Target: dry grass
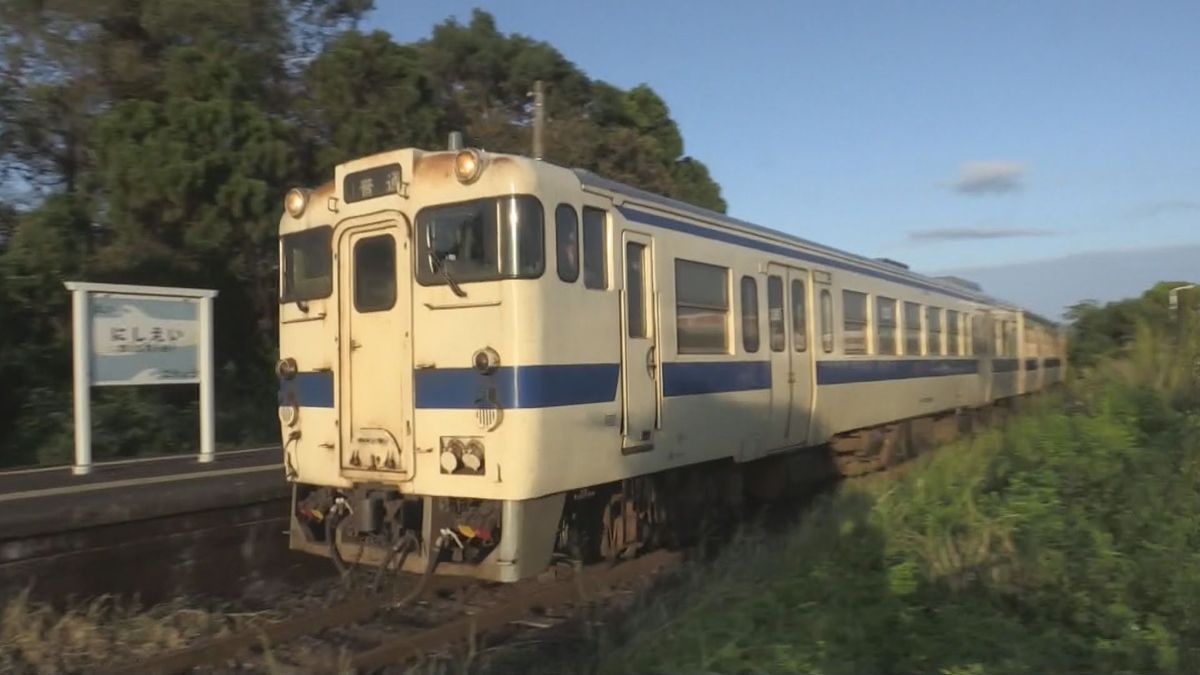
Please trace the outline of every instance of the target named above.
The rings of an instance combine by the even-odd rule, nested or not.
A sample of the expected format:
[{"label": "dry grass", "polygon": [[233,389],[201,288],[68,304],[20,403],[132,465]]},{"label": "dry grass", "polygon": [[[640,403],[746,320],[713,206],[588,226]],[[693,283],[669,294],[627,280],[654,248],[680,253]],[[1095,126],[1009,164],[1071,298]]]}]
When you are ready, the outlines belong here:
[{"label": "dry grass", "polygon": [[0,615],[0,672],[72,673],[93,671],[99,665],[130,662],[147,655],[184,646],[199,639],[223,635],[255,622],[272,618],[274,613],[235,613],[220,605],[198,608],[194,599],[180,598],[144,609],[135,601],[123,601],[106,595],[59,611],[46,604],[31,600],[26,592],[8,601]]}]

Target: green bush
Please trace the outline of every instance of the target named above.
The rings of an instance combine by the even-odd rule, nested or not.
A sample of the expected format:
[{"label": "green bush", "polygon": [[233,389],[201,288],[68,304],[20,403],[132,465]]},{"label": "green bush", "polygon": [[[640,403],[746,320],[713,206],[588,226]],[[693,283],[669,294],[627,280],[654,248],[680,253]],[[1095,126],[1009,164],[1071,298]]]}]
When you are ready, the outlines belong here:
[{"label": "green bush", "polygon": [[905,475],[847,483],[812,509],[792,531],[747,534],[711,567],[696,571],[683,590],[670,593],[634,617],[627,629],[636,638],[606,654],[603,672],[924,673],[975,675],[1006,673],[1200,673],[1200,418],[1195,413],[1190,346],[1141,331],[1127,361],[1105,363],[1061,392],[1035,402],[1005,426],[953,444],[920,459]]}]

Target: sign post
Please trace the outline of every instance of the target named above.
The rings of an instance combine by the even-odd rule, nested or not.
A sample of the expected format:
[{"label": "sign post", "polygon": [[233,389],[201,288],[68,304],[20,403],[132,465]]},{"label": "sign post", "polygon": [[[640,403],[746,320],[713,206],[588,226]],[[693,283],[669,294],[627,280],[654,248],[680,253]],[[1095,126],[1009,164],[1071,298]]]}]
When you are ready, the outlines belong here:
[{"label": "sign post", "polygon": [[88,474],[92,469],[91,441],[90,388],[96,386],[177,384],[199,384],[200,444],[199,463],[213,462],[215,456],[214,379],[212,300],[217,294],[215,290],[69,282],[64,283],[72,293],[75,444],[76,455],[72,471],[77,475]]}]

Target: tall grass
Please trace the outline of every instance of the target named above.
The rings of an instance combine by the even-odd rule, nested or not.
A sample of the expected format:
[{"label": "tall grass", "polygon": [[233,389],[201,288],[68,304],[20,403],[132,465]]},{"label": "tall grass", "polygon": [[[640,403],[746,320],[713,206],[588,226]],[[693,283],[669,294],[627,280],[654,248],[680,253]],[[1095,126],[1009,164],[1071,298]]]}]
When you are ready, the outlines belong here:
[{"label": "tall grass", "polygon": [[1143,326],[1125,355],[1084,374],[1063,391],[1041,398],[1008,424],[938,450],[900,477],[845,484],[789,531],[762,531],[747,535],[712,566],[634,617],[626,628],[635,638],[606,655],[601,672],[874,673],[938,673],[949,675],[1020,673],[1200,673],[1200,419],[1197,415],[1196,340],[1153,334]]},{"label": "tall grass", "polygon": [[224,634],[237,629],[244,623],[245,615],[234,616],[214,607],[198,608],[183,597],[147,609],[135,601],[102,596],[60,611],[47,604],[31,600],[26,591],[4,603],[0,611],[0,672],[35,672],[39,673],[94,672],[101,663],[134,662],[140,657],[179,647],[199,639]]}]

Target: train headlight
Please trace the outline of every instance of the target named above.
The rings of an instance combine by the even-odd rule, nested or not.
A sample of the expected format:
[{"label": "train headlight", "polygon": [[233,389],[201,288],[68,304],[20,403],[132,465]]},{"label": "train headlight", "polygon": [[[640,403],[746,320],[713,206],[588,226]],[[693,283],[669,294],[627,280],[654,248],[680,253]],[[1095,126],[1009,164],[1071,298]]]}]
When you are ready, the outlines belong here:
[{"label": "train headlight", "polygon": [[472,472],[478,473],[482,470],[484,462],[484,445],[477,439],[472,439],[467,444],[461,456],[462,465]]},{"label": "train headlight", "polygon": [[482,374],[489,374],[495,371],[500,365],[500,358],[498,352],[490,347],[485,347],[475,352],[472,358],[473,367]]},{"label": "train headlight", "polygon": [[308,191],[300,188],[294,188],[289,190],[285,197],[285,208],[290,215],[294,218],[299,218],[303,213],[307,205],[309,196]]},{"label": "train headlight", "polygon": [[442,445],[442,449],[439,460],[442,472],[447,474],[456,472],[460,465],[460,459],[464,451],[464,444],[460,440],[453,438],[448,439],[443,439]]},{"label": "train headlight", "polygon": [[460,182],[465,184],[470,183],[477,179],[482,171],[482,158],[479,152],[473,149],[465,149],[458,152],[455,158],[455,173],[456,177]]},{"label": "train headlight", "polygon": [[443,450],[439,459],[442,471],[444,473],[448,474],[453,473],[457,470],[459,463],[458,457],[448,450]]},{"label": "train headlight", "polygon": [[298,405],[292,403],[279,406],[278,412],[281,422],[290,427],[295,426],[298,421]]}]

